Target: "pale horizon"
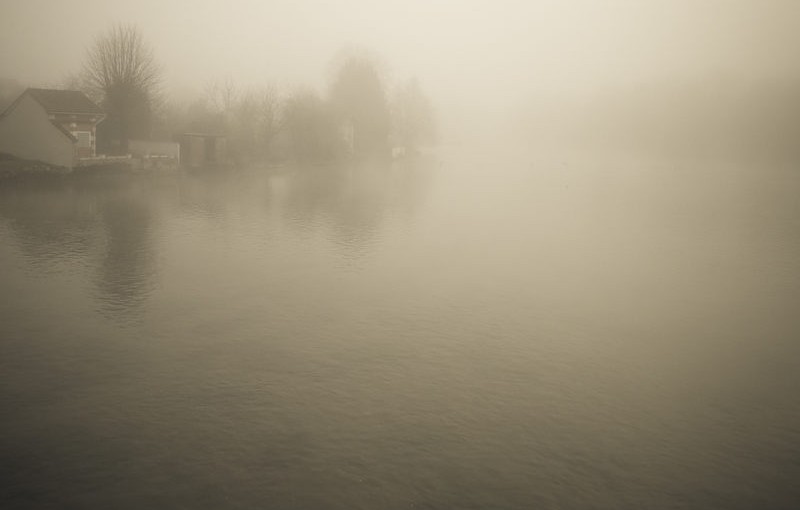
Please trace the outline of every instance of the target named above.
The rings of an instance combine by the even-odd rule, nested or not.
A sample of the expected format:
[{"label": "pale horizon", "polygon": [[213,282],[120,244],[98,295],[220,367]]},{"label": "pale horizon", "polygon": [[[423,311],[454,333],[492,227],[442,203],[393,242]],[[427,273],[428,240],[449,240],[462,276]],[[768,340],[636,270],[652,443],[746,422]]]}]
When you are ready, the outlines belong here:
[{"label": "pale horizon", "polygon": [[299,86],[324,89],[332,59],[345,48],[364,48],[380,58],[390,79],[418,78],[436,102],[446,107],[470,105],[485,111],[505,110],[541,98],[582,97],[607,89],[650,83],[691,83],[711,80],[748,82],[798,80],[800,61],[795,57],[800,37],[795,25],[800,16],[800,3],[788,1],[756,2],[533,2],[385,2],[347,1],[332,6],[305,1],[268,3],[240,1],[212,3],[108,2],[93,0],[81,3],[83,12],[78,17],[69,3],[34,1],[6,5],[0,23],[0,77],[35,86],[51,86],[80,71],[86,50],[93,40],[115,23],[131,23],[139,26],[162,66],[165,93],[173,100],[200,94],[209,82],[230,79],[242,87],[270,83],[288,90]]}]

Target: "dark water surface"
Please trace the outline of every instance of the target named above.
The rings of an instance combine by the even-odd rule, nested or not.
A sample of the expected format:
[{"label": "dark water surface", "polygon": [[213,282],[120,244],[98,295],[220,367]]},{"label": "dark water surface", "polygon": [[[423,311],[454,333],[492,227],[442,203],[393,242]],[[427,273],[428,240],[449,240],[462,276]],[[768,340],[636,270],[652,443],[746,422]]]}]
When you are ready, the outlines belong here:
[{"label": "dark water surface", "polygon": [[713,509],[800,508],[800,172],[768,168],[534,160],[529,157],[443,152],[433,164],[399,164],[338,171],[123,177],[46,185],[6,186],[0,190],[0,508],[254,508],[305,509],[483,508]]}]

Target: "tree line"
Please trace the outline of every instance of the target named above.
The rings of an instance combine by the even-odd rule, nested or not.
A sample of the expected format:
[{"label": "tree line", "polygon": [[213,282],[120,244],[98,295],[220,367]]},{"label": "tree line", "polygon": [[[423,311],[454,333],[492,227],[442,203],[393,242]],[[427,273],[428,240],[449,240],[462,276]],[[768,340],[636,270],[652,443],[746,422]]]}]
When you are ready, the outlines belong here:
[{"label": "tree line", "polygon": [[397,145],[409,150],[435,142],[436,130],[433,107],[416,80],[412,79],[389,89],[375,59],[365,54],[351,53],[340,60],[325,93],[321,94],[310,88],[301,88],[285,94],[273,86],[242,89],[230,79],[208,85],[203,96],[186,105],[170,102],[162,92],[163,74],[152,49],[136,25],[116,25],[97,37],[89,49],[81,72],[70,80],[69,87],[83,90],[105,110],[107,118],[98,128],[98,147],[110,153],[126,153],[131,139],[165,138],[184,132],[206,132],[227,135],[230,155],[241,163],[289,158],[306,161],[328,161],[350,156],[364,156],[384,154]]}]

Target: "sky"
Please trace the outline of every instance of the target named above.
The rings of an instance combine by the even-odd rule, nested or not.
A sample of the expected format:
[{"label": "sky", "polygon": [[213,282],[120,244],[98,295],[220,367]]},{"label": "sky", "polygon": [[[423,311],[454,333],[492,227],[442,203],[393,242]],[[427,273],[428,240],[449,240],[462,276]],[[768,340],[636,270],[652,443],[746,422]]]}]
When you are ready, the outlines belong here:
[{"label": "sky", "polygon": [[163,67],[165,91],[177,97],[200,93],[209,82],[228,78],[244,86],[270,82],[288,88],[300,85],[322,88],[330,74],[331,60],[345,48],[365,48],[381,58],[386,76],[395,81],[415,76],[437,103],[482,105],[485,109],[512,107],[531,98],[588,94],[599,89],[641,82],[704,80],[717,76],[777,79],[800,76],[800,29],[800,2],[789,0],[657,0],[537,1],[349,0],[327,1],[291,0],[261,1],[84,0],[80,2],[29,0],[22,2],[3,1],[0,10],[0,78],[12,78],[29,85],[50,85],[79,70],[87,48],[98,34],[117,22],[138,24]]}]

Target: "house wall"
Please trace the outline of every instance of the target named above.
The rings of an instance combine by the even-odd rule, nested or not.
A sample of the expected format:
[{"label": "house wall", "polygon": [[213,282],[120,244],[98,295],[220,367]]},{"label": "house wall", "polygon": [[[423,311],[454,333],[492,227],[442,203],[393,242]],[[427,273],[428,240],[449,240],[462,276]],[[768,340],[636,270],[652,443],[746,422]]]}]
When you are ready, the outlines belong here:
[{"label": "house wall", "polygon": [[203,165],[204,161],[204,139],[199,137],[192,137],[184,136],[181,141],[181,163],[188,167],[195,167]]},{"label": "house wall", "polygon": [[20,158],[38,160],[54,165],[72,167],[74,155],[73,141],[52,124],[42,106],[26,93],[19,101],[13,109],[0,119],[0,152],[5,152]]},{"label": "house wall", "polygon": [[190,168],[197,167],[221,165],[228,161],[226,151],[227,145],[225,137],[194,135],[182,135],[180,138],[180,157],[182,165]]},{"label": "house wall", "polygon": [[166,156],[178,160],[180,157],[180,145],[176,142],[155,141],[141,140],[129,140],[129,151],[134,157],[153,156]]},{"label": "house wall", "polygon": [[226,154],[227,146],[227,142],[225,138],[219,137],[215,139],[215,164],[224,164],[227,160],[227,152]]},{"label": "house wall", "polygon": [[75,147],[75,157],[94,157],[96,154],[96,125],[100,118],[96,115],[76,114],[69,115],[65,114],[57,114],[55,115],[50,115],[50,120],[58,124],[64,129],[74,134],[76,132],[87,132],[91,133],[91,147],[87,148],[81,147]]}]

